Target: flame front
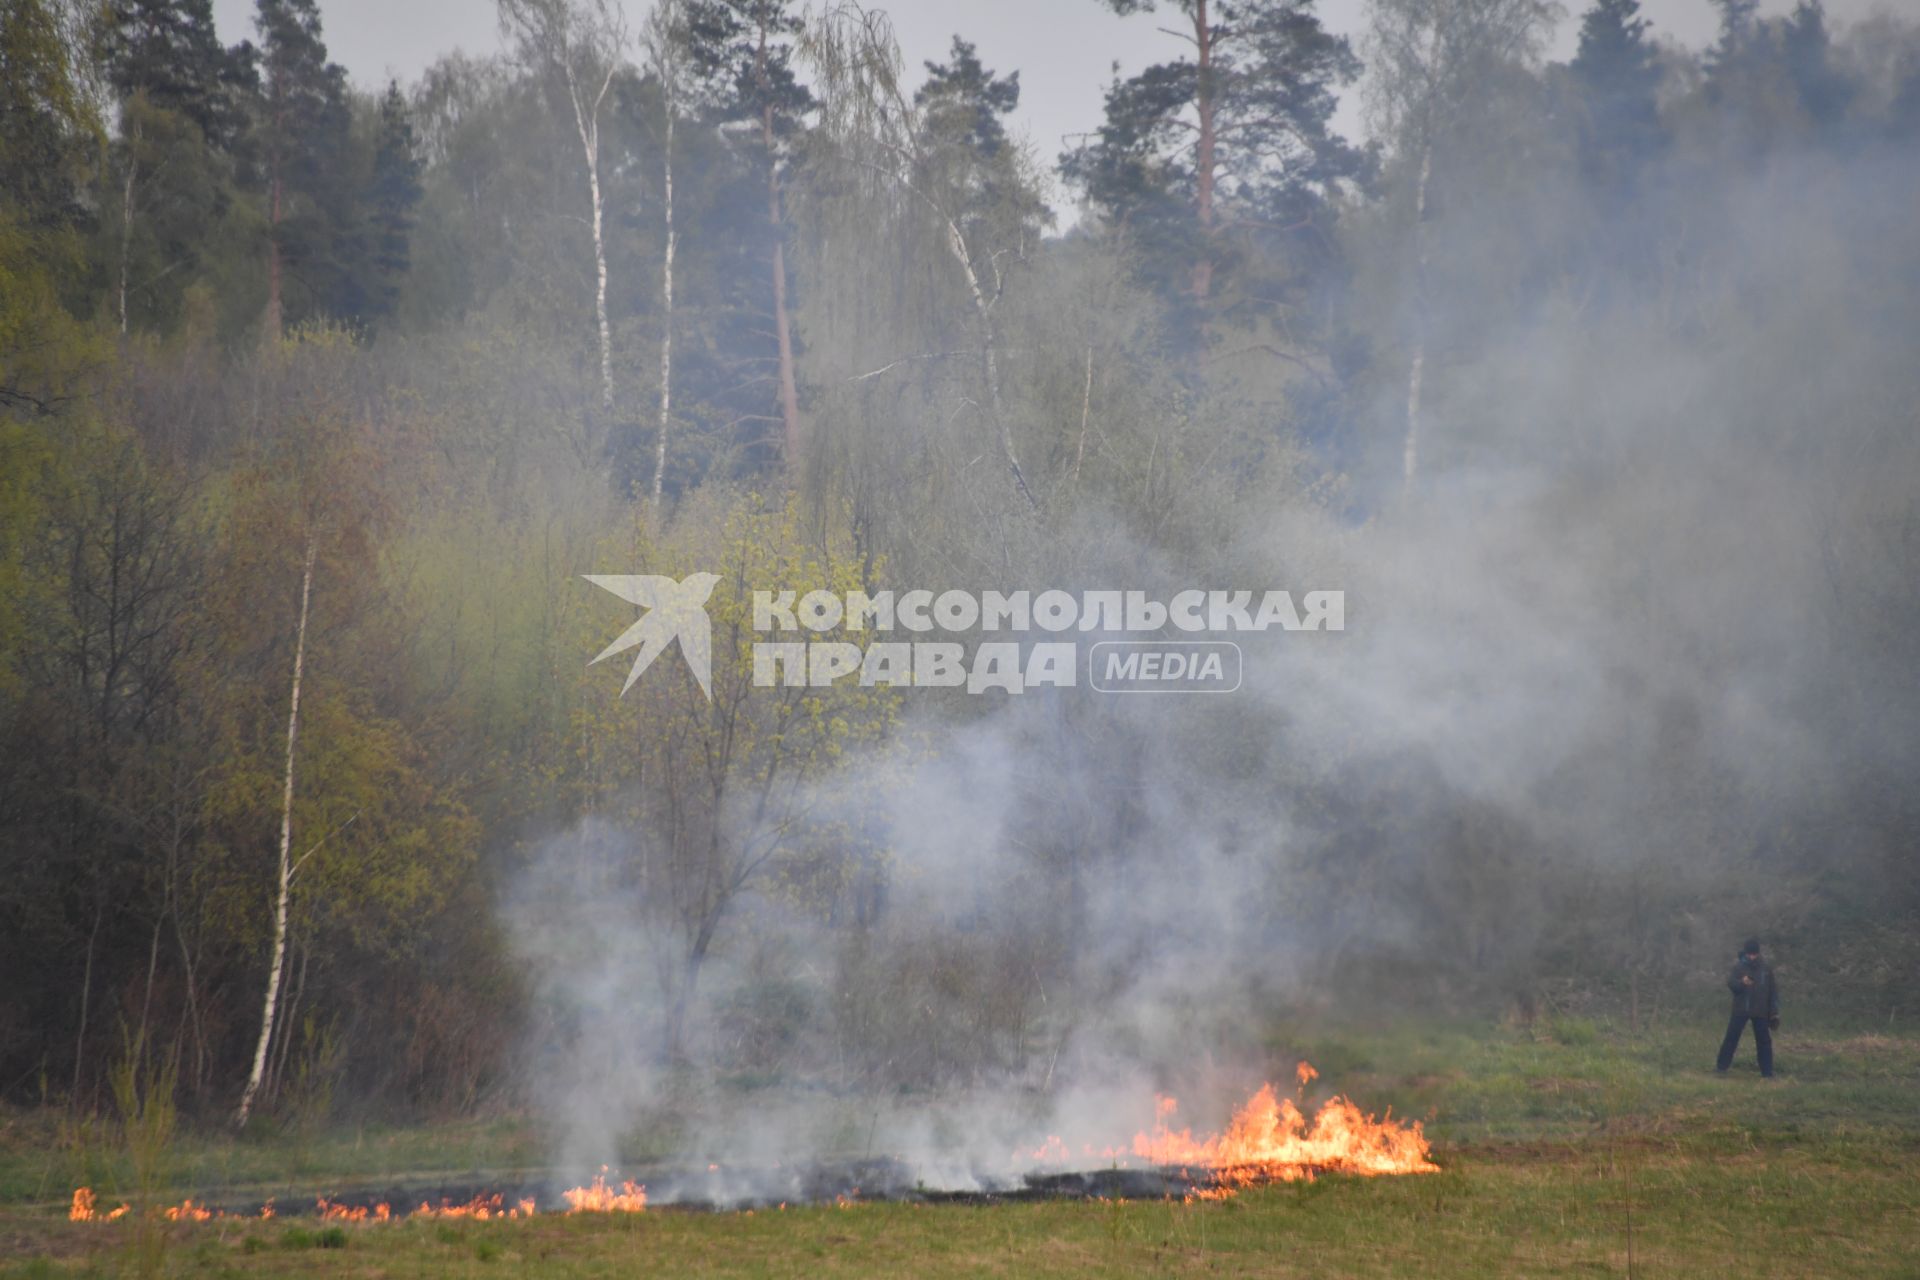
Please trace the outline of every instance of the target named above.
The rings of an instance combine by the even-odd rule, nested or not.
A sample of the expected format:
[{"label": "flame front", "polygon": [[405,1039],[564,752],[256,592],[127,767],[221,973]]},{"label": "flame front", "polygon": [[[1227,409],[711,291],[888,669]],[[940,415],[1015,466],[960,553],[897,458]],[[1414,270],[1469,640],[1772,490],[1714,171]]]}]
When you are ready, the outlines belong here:
[{"label": "flame front", "polygon": [[70,1207],[69,1217],[70,1221],[109,1221],[117,1219],[129,1212],[129,1205],[123,1203],[110,1211],[100,1211],[97,1207],[96,1197],[91,1188],[82,1186],[74,1191]]},{"label": "flame front", "polygon": [[646,1207],[646,1189],[630,1180],[623,1181],[618,1191],[606,1185],[604,1168],[588,1187],[577,1187],[562,1193],[570,1213],[605,1212],[640,1212]]},{"label": "flame front", "polygon": [[[1280,1097],[1273,1085],[1266,1084],[1235,1112],[1224,1132],[1198,1137],[1188,1128],[1174,1129],[1175,1098],[1156,1096],[1153,1128],[1136,1134],[1130,1147],[1083,1145],[1076,1154],[1057,1134],[1037,1148],[1015,1153],[1016,1159],[1061,1168],[1077,1160],[1121,1167],[1144,1165],[1205,1171],[1207,1184],[1188,1191],[1187,1200],[1225,1198],[1234,1188],[1263,1182],[1310,1180],[1319,1172],[1332,1171],[1367,1176],[1436,1172],[1421,1125],[1370,1115],[1343,1096],[1329,1098],[1308,1120],[1293,1099]],[[1301,1092],[1319,1073],[1304,1061],[1295,1070]]]},{"label": "flame front", "polygon": [[382,1202],[372,1206],[348,1206],[332,1202],[325,1197],[320,1197],[316,1203],[317,1216],[324,1222],[388,1222],[392,1216],[390,1204]]},{"label": "flame front", "polygon": [[[1403,1124],[1369,1115],[1345,1097],[1329,1098],[1308,1121],[1291,1098],[1281,1098],[1268,1083],[1235,1113],[1223,1133],[1196,1138],[1190,1129],[1173,1130],[1171,1121],[1178,1105],[1170,1096],[1157,1098],[1154,1129],[1135,1135],[1132,1154],[1154,1165],[1202,1167],[1215,1172],[1220,1182],[1241,1185],[1263,1181],[1292,1181],[1311,1177],[1320,1170],[1368,1176],[1438,1172],[1430,1157],[1430,1147],[1418,1122]],[[1304,1062],[1300,1072],[1302,1086],[1316,1075]]]}]

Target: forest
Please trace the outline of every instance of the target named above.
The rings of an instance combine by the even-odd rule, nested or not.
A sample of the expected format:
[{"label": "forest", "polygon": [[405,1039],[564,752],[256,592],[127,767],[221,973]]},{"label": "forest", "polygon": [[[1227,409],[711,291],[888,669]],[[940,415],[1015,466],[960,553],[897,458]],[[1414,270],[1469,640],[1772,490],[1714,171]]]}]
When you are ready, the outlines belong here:
[{"label": "forest", "polygon": [[[360,87],[329,57],[322,0],[259,0],[251,31],[215,33],[209,0],[0,0],[0,1103],[103,1112],[127,1061],[161,1072],[195,1124],[546,1114],[576,1164],[694,1080],[914,1094],[985,1088],[1054,1093],[1244,1044],[1272,1016],[1660,1022],[1715,1001],[1738,939],[1761,935],[1795,1010],[1911,1029],[1920,944],[1920,23],[1722,0],[1709,47],[1677,44],[1625,0],[1369,0],[1364,35],[1333,35],[1308,0],[1059,0],[1165,28],[1164,62],[1112,78],[1098,131],[1060,144],[1015,129],[1021,68],[986,65],[962,29],[941,61],[907,65],[884,11],[845,0],[498,0],[502,54],[444,57],[413,82]],[[1130,700],[1077,689],[754,684],[752,592],[1251,590],[1344,591],[1344,631],[1250,636],[1235,696]],[[711,691],[670,650],[623,692],[626,661],[591,662],[636,614],[583,575],[715,575]],[[1364,103],[1365,131],[1336,127],[1341,100]]]}]

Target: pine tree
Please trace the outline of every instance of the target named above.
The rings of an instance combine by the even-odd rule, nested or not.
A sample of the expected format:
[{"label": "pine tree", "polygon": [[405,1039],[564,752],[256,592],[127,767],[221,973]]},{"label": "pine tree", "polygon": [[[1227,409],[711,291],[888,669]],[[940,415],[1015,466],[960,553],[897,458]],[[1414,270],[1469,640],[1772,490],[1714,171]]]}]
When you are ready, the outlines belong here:
[{"label": "pine tree", "polygon": [[[1356,78],[1361,69],[1346,40],[1323,29],[1309,0],[1168,0],[1186,22],[1179,34],[1193,52],[1114,83],[1107,92],[1105,120],[1094,141],[1063,156],[1062,169],[1109,224],[1126,226],[1161,272],[1163,286],[1182,287],[1196,304],[1206,304],[1243,255],[1235,251],[1247,238],[1305,228],[1321,218],[1328,193],[1366,171],[1366,157],[1332,131],[1336,89]],[[1103,0],[1119,14],[1153,11],[1155,0]]]},{"label": "pine tree", "polygon": [[340,171],[347,144],[350,121],[344,68],[329,61],[315,0],[258,0],[256,25],[259,36],[262,82],[257,124],[264,167],[269,223],[269,280],[264,330],[269,339],[282,333],[284,318],[284,278],[289,264],[300,269],[317,304],[326,298],[318,280],[332,270],[332,239],[351,213],[344,205],[352,194]]},{"label": "pine tree", "polygon": [[927,77],[914,95],[914,105],[922,113],[927,144],[937,154],[959,153],[968,169],[960,181],[972,191],[966,207],[956,212],[964,228],[977,216],[1001,209],[1011,199],[1016,216],[1037,226],[1052,216],[1015,170],[1003,119],[1017,108],[1020,97],[1019,72],[999,75],[981,65],[974,45],[955,35],[947,64],[925,62]]},{"label": "pine tree", "polygon": [[230,150],[243,123],[240,96],[253,85],[252,49],[247,45],[224,48],[217,37],[209,0],[113,0],[103,10],[99,48],[109,82],[123,102],[141,93],[152,106],[178,113],[195,123],[212,145]]},{"label": "pine tree", "polygon": [[1661,74],[1638,0],[1599,0],[1583,15],[1579,48],[1567,71],[1579,97],[1581,149],[1590,180],[1600,187],[1628,184],[1659,146],[1662,138],[1656,96]]},{"label": "pine tree", "polygon": [[410,267],[410,238],[422,192],[420,178],[422,166],[416,151],[414,132],[407,106],[396,82],[391,82],[381,102],[372,177],[367,194],[373,237],[373,276],[371,311],[378,315],[391,314],[400,283]]},{"label": "pine tree", "polygon": [[756,175],[765,192],[766,217],[762,225],[771,285],[769,310],[775,349],[773,353],[784,458],[790,471],[798,466],[802,447],[796,345],[793,333],[785,245],[787,225],[785,190],[791,149],[815,100],[793,71],[793,42],[805,25],[788,0],[692,0],[687,7],[688,56],[707,122],[721,127],[746,125],[757,141]]},{"label": "pine tree", "polygon": [[1844,118],[1855,94],[1849,78],[1834,65],[1822,0],[1801,0],[1780,28],[1780,53],[1803,110],[1818,131],[1830,130]]},{"label": "pine tree", "polygon": [[983,67],[973,44],[956,35],[952,39],[949,63],[925,62],[927,78],[915,93],[914,103],[926,113],[928,126],[941,134],[960,138],[965,144],[988,159],[997,156],[1008,140],[1001,118],[1017,108],[1020,96],[1019,71],[1000,76]]}]

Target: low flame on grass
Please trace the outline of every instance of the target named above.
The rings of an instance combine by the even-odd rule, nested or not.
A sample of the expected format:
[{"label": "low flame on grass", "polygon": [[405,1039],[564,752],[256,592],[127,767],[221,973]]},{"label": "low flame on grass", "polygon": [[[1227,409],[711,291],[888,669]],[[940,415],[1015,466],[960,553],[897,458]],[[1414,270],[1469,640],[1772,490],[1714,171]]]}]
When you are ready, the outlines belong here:
[{"label": "low flame on grass", "polygon": [[630,1180],[623,1181],[618,1189],[610,1188],[606,1182],[607,1169],[604,1165],[602,1170],[587,1187],[576,1187],[562,1193],[568,1206],[567,1213],[610,1212],[640,1212],[646,1208],[646,1189]]},{"label": "low flame on grass", "polygon": [[[1121,1166],[1174,1167],[1204,1173],[1207,1184],[1189,1190],[1186,1200],[1226,1198],[1234,1188],[1268,1182],[1309,1180],[1322,1171],[1368,1176],[1436,1172],[1420,1123],[1400,1124],[1390,1116],[1374,1117],[1341,1095],[1325,1100],[1309,1119],[1292,1098],[1280,1097],[1272,1084],[1266,1084],[1236,1111],[1222,1133],[1196,1137],[1190,1128],[1173,1129],[1178,1102],[1170,1096],[1156,1097],[1154,1127],[1135,1136],[1129,1149],[1083,1147],[1079,1158]],[[1033,1162],[1058,1166],[1075,1159],[1059,1136],[1049,1136],[1043,1145],[1023,1154]],[[1295,1069],[1300,1094],[1319,1074],[1304,1061]]]},{"label": "low flame on grass", "polygon": [[386,1222],[392,1219],[390,1203],[382,1202],[372,1206],[348,1206],[332,1202],[325,1197],[320,1197],[316,1202],[316,1211],[321,1221],[358,1223],[365,1222]]},{"label": "low flame on grass", "polygon": [[130,1206],[124,1203],[111,1210],[103,1211],[98,1209],[95,1193],[88,1187],[83,1186],[74,1191],[70,1207],[69,1221],[112,1221],[128,1213]]},{"label": "low flame on grass", "polygon": [[477,1195],[464,1204],[452,1204],[443,1200],[437,1208],[423,1201],[409,1216],[419,1218],[470,1218],[478,1220],[524,1216],[519,1205],[510,1210],[505,1208],[503,1194],[497,1193],[490,1195]]},{"label": "low flame on grass", "polygon": [[[84,1186],[74,1190],[69,1212],[69,1221],[104,1222],[116,1220],[130,1213],[130,1205],[123,1203],[110,1210],[100,1210],[94,1190]],[[158,1208],[153,1215],[168,1221],[199,1222],[240,1216],[206,1206],[188,1198],[178,1205]],[[260,1218],[270,1218],[274,1215],[272,1203],[268,1202],[260,1211]]]}]

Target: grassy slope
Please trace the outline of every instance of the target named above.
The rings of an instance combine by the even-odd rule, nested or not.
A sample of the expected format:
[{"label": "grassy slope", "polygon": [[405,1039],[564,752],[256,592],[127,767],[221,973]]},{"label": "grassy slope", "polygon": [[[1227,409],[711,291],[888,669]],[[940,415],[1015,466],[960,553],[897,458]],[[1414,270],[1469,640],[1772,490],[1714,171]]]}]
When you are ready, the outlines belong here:
[{"label": "grassy slope", "polygon": [[[293,1221],[174,1228],[168,1273],[251,1276],[1009,1275],[1625,1275],[1630,1237],[1634,1275],[1920,1276],[1920,1039],[1876,1035],[1782,1036],[1780,1081],[1759,1082],[1748,1059],[1725,1080],[1708,1071],[1715,1027],[1629,1039],[1576,1023],[1545,1039],[1509,1032],[1442,1029],[1382,1035],[1294,1032],[1285,1042],[1320,1065],[1327,1080],[1369,1104],[1392,1102],[1397,1114],[1427,1116],[1445,1173],[1421,1178],[1348,1180],[1266,1189],[1221,1204],[1060,1203],[973,1208],[872,1205],[721,1215],[657,1212],[610,1219],[360,1226],[328,1236]],[[266,1184],[286,1181],[295,1162],[313,1179],[368,1170],[502,1168],[529,1163],[539,1146],[525,1126],[497,1125],[335,1136],[315,1143],[196,1141],[182,1148],[181,1167]],[[0,1254],[25,1259],[0,1275],[121,1274],[129,1226],[67,1225],[53,1209],[76,1158],[15,1116],[0,1144]]]}]

